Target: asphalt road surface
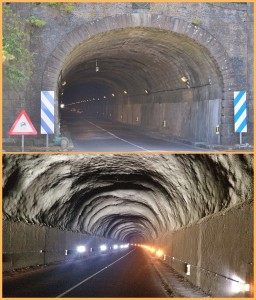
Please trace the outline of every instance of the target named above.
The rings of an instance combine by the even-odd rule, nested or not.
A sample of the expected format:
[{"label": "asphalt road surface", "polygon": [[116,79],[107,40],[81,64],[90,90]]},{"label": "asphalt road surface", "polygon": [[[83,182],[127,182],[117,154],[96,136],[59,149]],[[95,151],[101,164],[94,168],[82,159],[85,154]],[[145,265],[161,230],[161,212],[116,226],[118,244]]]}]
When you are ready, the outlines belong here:
[{"label": "asphalt road surface", "polygon": [[71,136],[74,147],[74,151],[80,152],[155,152],[168,152],[176,151],[183,152],[202,152],[205,150],[190,145],[177,142],[171,142],[149,136],[144,133],[140,130],[135,128],[131,128],[124,125],[107,121],[97,120],[86,120],[79,116],[78,119],[69,119],[67,126]]},{"label": "asphalt road surface", "polygon": [[46,268],[26,273],[22,273],[12,277],[4,277],[3,282],[3,297],[85,297],[162,297],[168,297],[163,287],[159,278],[151,264],[149,258],[145,255],[141,249],[129,249],[118,253],[104,254],[77,261],[62,263],[64,264],[50,266]]}]

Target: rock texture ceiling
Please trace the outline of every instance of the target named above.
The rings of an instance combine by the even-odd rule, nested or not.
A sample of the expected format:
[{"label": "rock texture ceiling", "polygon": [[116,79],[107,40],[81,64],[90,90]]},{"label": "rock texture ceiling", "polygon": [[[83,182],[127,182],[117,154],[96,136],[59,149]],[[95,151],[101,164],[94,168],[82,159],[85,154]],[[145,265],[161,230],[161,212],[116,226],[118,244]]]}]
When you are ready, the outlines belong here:
[{"label": "rock texture ceiling", "polygon": [[162,233],[175,230],[183,226],[191,224],[204,217],[245,201],[253,201],[253,155],[181,155],[149,155],[136,154],[132,155],[119,154],[99,155],[40,155],[3,155],[3,215],[5,219],[49,226],[76,231],[86,232],[96,235],[128,241],[145,241],[154,239]]}]

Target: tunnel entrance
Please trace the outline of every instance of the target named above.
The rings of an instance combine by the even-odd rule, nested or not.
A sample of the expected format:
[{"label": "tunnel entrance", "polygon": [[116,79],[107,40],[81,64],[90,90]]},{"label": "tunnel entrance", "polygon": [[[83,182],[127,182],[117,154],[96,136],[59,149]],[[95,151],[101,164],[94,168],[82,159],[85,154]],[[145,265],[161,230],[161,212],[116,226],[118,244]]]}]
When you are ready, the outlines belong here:
[{"label": "tunnel entrance", "polygon": [[[54,89],[58,98],[57,103],[59,113],[58,124],[68,122],[69,126],[80,119],[106,120],[110,122],[114,122],[116,127],[123,124],[184,139],[215,144],[221,142],[216,134],[216,126],[226,127],[230,125],[225,123],[227,119],[223,113],[222,102],[224,98],[225,76],[221,73],[231,67],[227,65],[226,54],[214,37],[201,28],[177,19],[151,15],[132,14],[110,17],[85,25],[70,33],[59,45],[49,60],[43,80],[44,89]],[[82,131],[87,131],[85,126]]]}]

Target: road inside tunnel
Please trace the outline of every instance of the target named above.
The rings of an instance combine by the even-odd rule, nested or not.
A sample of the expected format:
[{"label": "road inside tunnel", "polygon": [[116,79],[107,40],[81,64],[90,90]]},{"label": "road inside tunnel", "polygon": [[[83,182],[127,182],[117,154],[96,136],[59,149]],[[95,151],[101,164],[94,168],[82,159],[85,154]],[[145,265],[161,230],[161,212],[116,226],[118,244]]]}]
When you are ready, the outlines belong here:
[{"label": "road inside tunnel", "polygon": [[139,249],[128,249],[118,253],[104,254],[98,256],[76,261],[68,262],[64,264],[50,266],[45,268],[11,277],[5,276],[3,283],[3,296],[6,297],[84,297],[151,297],[158,298],[169,297],[163,286],[159,277],[153,268],[147,256]]},{"label": "road inside tunnel", "polygon": [[[204,148],[195,147],[191,144],[187,144],[176,141],[167,136],[166,139],[159,137],[154,137],[153,133],[151,133],[136,127],[130,127],[124,124],[106,120],[99,120],[95,118],[85,118],[82,116],[77,116],[75,117],[71,115],[72,117],[65,120],[65,127],[69,137],[74,145],[73,151],[100,152],[157,152],[178,151],[201,152],[205,152]],[[64,135],[65,137],[65,130]]]}]

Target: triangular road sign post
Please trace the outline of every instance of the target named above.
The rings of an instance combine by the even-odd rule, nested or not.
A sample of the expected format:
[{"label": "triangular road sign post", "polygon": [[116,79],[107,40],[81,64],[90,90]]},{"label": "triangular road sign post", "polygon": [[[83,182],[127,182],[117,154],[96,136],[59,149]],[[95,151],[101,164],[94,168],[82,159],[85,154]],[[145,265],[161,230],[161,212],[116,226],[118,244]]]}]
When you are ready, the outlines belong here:
[{"label": "triangular road sign post", "polygon": [[19,114],[11,128],[8,132],[9,135],[21,135],[22,137],[22,152],[24,152],[24,135],[36,135],[37,133],[37,132],[30,119],[27,114],[25,110],[22,110]]},{"label": "triangular road sign post", "polygon": [[25,110],[22,110],[19,114],[11,128],[8,133],[10,135],[36,135],[37,133],[37,132],[30,119],[27,114]]}]

